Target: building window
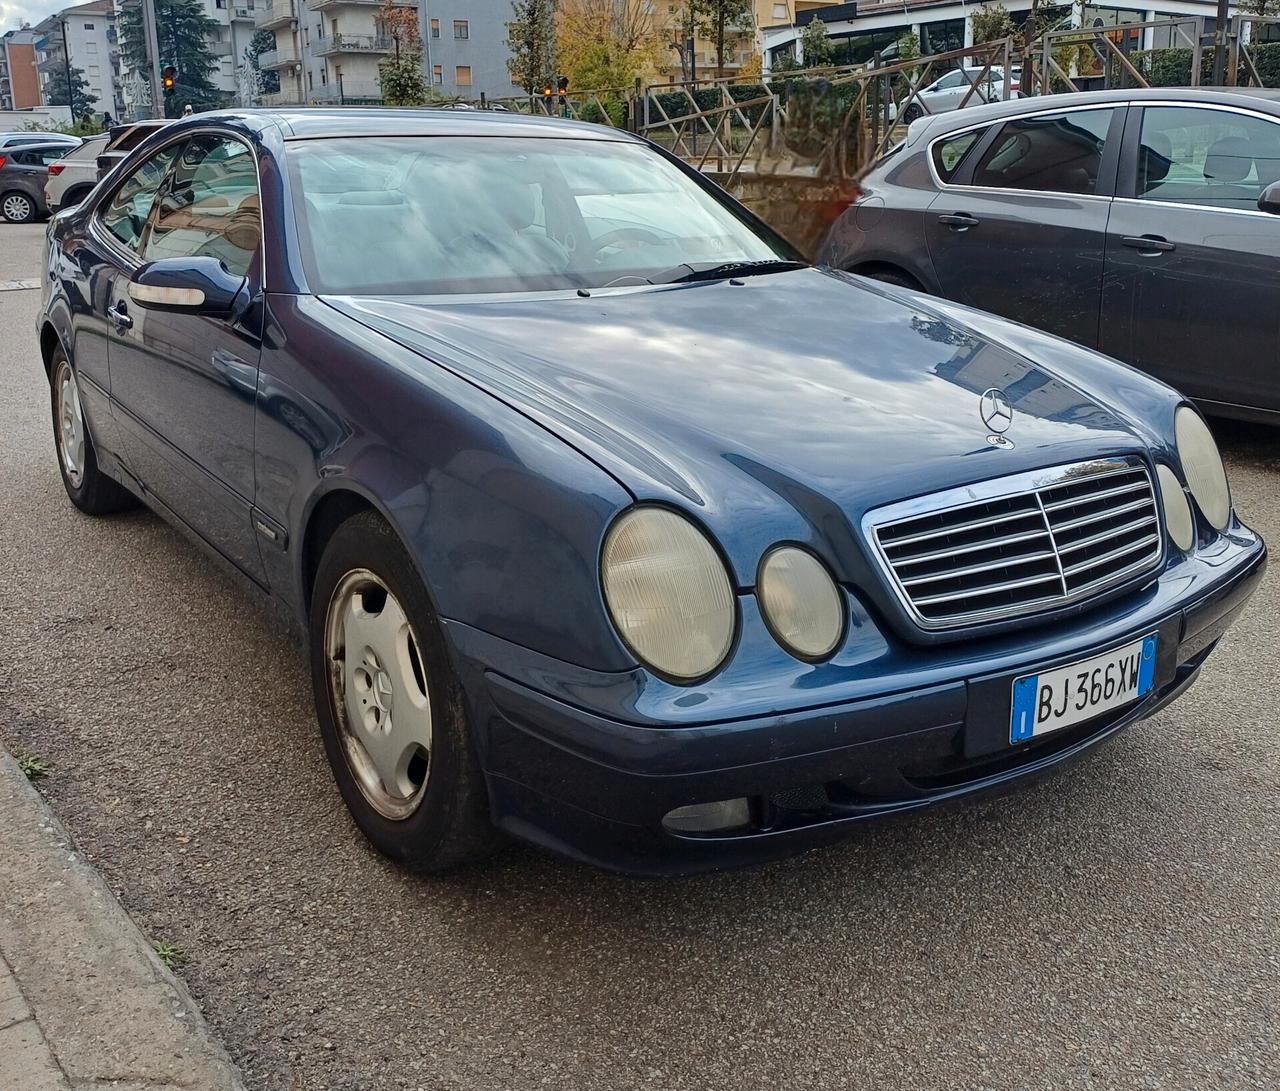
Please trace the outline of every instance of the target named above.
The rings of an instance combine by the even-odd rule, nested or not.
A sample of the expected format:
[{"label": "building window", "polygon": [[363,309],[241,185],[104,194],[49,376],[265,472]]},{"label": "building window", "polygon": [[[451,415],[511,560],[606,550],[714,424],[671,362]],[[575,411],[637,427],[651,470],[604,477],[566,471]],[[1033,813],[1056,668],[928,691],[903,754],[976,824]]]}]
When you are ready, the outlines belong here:
[{"label": "building window", "polygon": [[456,85],[459,87],[470,87],[472,84],[472,70],[470,66],[456,66],[455,75]]},{"label": "building window", "polygon": [[83,23],[84,30],[89,31],[95,30],[95,23]]},{"label": "building window", "polygon": [[100,67],[96,65],[89,65],[87,71],[88,76],[93,77],[98,77],[100,74]]},{"label": "building window", "polygon": [[456,40],[469,40],[469,22],[465,20],[455,20],[453,23],[453,35]]},{"label": "building window", "polygon": [[96,42],[91,41],[86,43],[86,52],[92,54],[96,54],[98,51]]},{"label": "building window", "polygon": [[313,73],[309,71],[307,73],[307,87],[309,91],[314,89]]},{"label": "building window", "polygon": [[785,20],[788,16],[787,5],[784,3],[775,3],[773,6],[773,18]]},{"label": "building window", "polygon": [[430,23],[430,36],[434,39],[439,39],[441,35],[440,22],[438,19],[432,19]]},{"label": "building window", "polygon": [[327,73],[327,66],[321,70],[321,82],[322,86],[327,86]]},{"label": "building window", "polygon": [[433,82],[437,85],[442,85],[443,81],[442,69],[442,65],[433,65]]}]

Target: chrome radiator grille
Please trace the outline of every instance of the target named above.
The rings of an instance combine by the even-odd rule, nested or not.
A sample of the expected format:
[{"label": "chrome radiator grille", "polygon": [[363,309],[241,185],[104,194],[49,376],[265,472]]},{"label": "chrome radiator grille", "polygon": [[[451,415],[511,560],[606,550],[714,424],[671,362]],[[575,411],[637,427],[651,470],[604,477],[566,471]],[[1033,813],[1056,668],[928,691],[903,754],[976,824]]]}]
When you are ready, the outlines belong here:
[{"label": "chrome radiator grille", "polygon": [[1163,555],[1160,519],[1150,475],[1140,459],[1126,458],[1099,460],[991,481],[882,509],[868,515],[868,530],[895,587],[917,623],[928,629],[950,628],[1054,609],[1103,591],[1156,566]]}]

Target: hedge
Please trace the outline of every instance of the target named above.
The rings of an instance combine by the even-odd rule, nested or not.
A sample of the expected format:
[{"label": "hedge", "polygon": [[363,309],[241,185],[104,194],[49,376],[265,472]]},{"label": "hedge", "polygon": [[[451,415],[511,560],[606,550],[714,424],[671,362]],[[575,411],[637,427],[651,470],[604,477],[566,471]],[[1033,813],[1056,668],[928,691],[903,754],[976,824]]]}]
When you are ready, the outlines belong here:
[{"label": "hedge", "polygon": [[[1190,48],[1167,48],[1132,52],[1129,56],[1130,61],[1152,87],[1190,87],[1193,52]],[[1265,87],[1280,88],[1280,42],[1254,44],[1249,51]],[[1205,48],[1202,53],[1201,84],[1208,85],[1212,80],[1213,48]],[[1108,86],[1120,87],[1128,74],[1118,62],[1113,62]],[[1243,84],[1250,78],[1243,62],[1239,71],[1239,80]]]}]

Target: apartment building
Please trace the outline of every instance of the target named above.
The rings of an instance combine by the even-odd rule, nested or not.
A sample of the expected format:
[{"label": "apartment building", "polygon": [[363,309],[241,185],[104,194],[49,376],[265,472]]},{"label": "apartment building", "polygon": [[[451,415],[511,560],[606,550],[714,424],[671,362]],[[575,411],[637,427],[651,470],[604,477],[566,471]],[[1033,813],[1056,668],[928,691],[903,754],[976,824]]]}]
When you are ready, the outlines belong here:
[{"label": "apartment building", "polygon": [[259,56],[260,67],[278,73],[281,91],[263,97],[265,105],[306,104],[355,104],[380,101],[381,97],[377,63],[394,49],[394,42],[384,33],[378,18],[382,0],[257,0],[256,27],[273,32],[277,48]]},{"label": "apartment building", "polygon": [[509,68],[508,24],[513,17],[512,0],[423,0],[426,7],[424,18],[428,30],[427,59],[435,88],[443,94],[477,100],[482,94],[491,99],[523,94],[523,89],[513,84]]},{"label": "apartment building", "polygon": [[49,105],[51,79],[64,86],[69,50],[70,66],[80,70],[88,86],[87,93],[93,102],[92,109],[96,113],[110,112],[119,117],[122,104],[116,71],[119,49],[115,10],[112,0],[94,0],[67,8],[50,16],[32,28],[36,35],[37,70],[43,104]]},{"label": "apartment building", "polygon": [[0,110],[15,110],[28,109],[41,106],[40,83],[37,68],[37,53],[35,44],[39,37],[32,29],[25,27],[18,30],[10,30],[0,37]]}]

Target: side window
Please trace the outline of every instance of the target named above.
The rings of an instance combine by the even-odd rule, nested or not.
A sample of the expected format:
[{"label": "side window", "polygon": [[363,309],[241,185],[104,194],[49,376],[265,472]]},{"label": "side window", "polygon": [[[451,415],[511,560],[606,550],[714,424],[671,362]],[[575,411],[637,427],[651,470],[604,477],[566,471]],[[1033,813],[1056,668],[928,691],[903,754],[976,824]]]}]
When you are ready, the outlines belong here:
[{"label": "side window", "polygon": [[180,146],[176,144],[163,149],[148,159],[121,184],[105,207],[101,217],[103,225],[128,248],[137,249],[161,183]]},{"label": "side window", "polygon": [[1280,124],[1249,115],[1191,107],[1148,107],[1143,113],[1138,165],[1137,197],[1147,200],[1191,203],[1229,208],[1256,209],[1261,190],[1280,179]]},{"label": "side window", "polygon": [[38,165],[46,166],[63,158],[66,153],[66,149],[44,149],[37,153],[34,153]]},{"label": "side window", "polygon": [[1005,124],[976,167],[972,183],[978,186],[1078,194],[1095,193],[1106,140],[1114,110],[1107,108],[1015,119]]},{"label": "side window", "polygon": [[935,86],[934,90],[947,90],[959,88],[964,82],[964,77],[961,71],[955,70],[940,79]]},{"label": "side window", "polygon": [[934,144],[932,154],[935,167],[939,177],[944,182],[950,182],[957,172],[966,155],[985,133],[986,129],[965,132],[954,136],[942,138]]},{"label": "side window", "polygon": [[261,238],[261,214],[254,155],[246,145],[234,139],[207,136],[193,138],[184,148],[159,199],[156,216],[142,248],[142,256],[149,261],[172,257],[211,256],[220,259],[229,271],[241,277],[247,274]]}]

